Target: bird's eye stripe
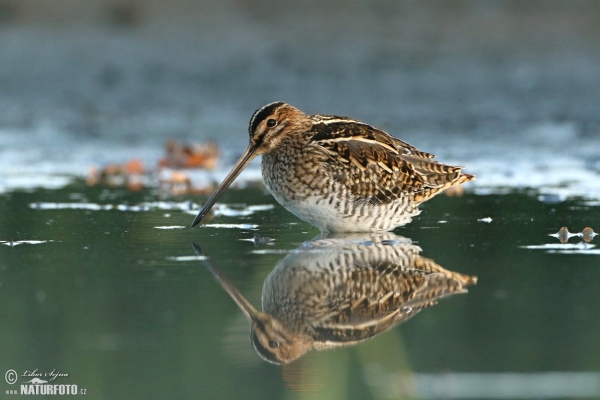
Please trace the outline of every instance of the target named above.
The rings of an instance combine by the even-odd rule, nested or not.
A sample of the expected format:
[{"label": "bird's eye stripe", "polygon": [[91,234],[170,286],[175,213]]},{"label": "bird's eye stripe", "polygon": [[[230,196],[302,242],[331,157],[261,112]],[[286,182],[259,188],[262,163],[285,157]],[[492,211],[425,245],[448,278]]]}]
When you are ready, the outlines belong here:
[{"label": "bird's eye stripe", "polygon": [[256,130],[261,122],[270,116],[276,108],[283,104],[283,102],[275,102],[267,105],[257,110],[252,117],[250,122],[249,129],[249,133],[252,135]]}]

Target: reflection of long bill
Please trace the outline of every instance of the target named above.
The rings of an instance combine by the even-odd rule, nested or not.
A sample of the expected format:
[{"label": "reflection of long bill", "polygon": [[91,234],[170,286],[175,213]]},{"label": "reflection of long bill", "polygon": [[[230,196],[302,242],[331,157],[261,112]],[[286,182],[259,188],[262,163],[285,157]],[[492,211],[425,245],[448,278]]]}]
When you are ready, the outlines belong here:
[{"label": "reflection of long bill", "polygon": [[231,184],[237,177],[256,156],[255,149],[251,146],[249,146],[228,175],[209,198],[192,223],[192,227],[193,227],[200,223],[221,195]]},{"label": "reflection of long bill", "polygon": [[217,281],[221,284],[224,289],[236,303],[250,321],[250,322],[254,322],[259,313],[232,283],[213,266],[209,259],[205,257],[200,247],[193,243],[193,246],[198,255],[204,256],[205,258],[204,262],[207,268],[213,275]]}]

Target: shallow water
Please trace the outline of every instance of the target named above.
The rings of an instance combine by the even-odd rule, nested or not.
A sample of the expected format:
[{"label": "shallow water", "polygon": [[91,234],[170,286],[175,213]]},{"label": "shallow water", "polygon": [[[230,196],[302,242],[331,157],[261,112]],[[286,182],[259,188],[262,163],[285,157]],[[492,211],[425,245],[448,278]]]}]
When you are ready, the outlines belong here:
[{"label": "shallow water", "polygon": [[[600,398],[599,237],[584,245],[577,235],[564,244],[552,236],[565,226],[574,234],[589,226],[599,231],[600,189],[600,33],[598,1],[531,1],[341,2],[208,1],[157,2],[98,0],[94,2],[0,2],[0,320],[0,392],[10,399],[23,383],[53,371],[65,374],[51,382],[78,386],[91,399],[288,398]],[[221,151],[215,170],[189,173],[195,188],[223,179],[248,143],[247,123],[255,108],[281,99],[307,112],[346,115],[372,124],[478,177],[461,197],[439,196],[424,205],[422,214],[392,236],[353,238],[338,255],[335,246],[317,247],[313,241],[320,233],[281,208],[263,190],[248,183],[261,179],[256,161],[235,182],[246,190],[227,190],[212,217],[196,229],[188,228],[203,197],[173,197],[155,190],[158,164],[168,139],[197,144],[214,138]],[[350,261],[355,254],[390,264],[383,250],[377,259],[374,249],[397,249],[401,261],[419,247],[421,256],[450,271],[479,278],[466,294],[453,294],[373,338],[350,347],[310,352],[284,367],[265,362],[251,347],[249,322],[225,289],[240,293],[260,311],[264,281],[278,276],[281,265],[317,265],[330,258]],[[144,162],[150,187],[135,193],[120,188],[86,187],[82,181],[92,169],[134,160]]]},{"label": "shallow water", "polygon": [[[460,197],[439,196],[424,205],[422,214],[410,224],[395,231],[390,244],[407,243],[422,248],[420,254],[450,271],[479,277],[476,285],[468,286],[468,293],[449,296],[405,322],[355,346],[311,352],[284,367],[267,363],[254,352],[249,339],[250,324],[191,245],[199,244],[210,265],[232,283],[259,311],[264,280],[290,253],[302,261],[307,243],[321,233],[284,210],[262,189],[229,190],[222,197],[218,215],[197,228],[189,229],[198,198],[175,198],[162,202],[153,190],[132,193],[124,190],[89,187],[78,181],[59,190],[16,191],[0,195],[0,313],[0,370],[68,373],[53,383],[76,385],[94,399],[135,398],[397,398],[403,395],[416,398],[600,398],[600,318],[598,238],[583,246],[577,236],[564,245],[551,235],[564,226],[577,233],[587,226],[598,229],[600,207],[592,201],[541,196],[535,191],[485,195],[468,193]],[[254,234],[275,240],[265,243],[253,243]],[[2,382],[1,390],[20,389]],[[32,379],[19,375],[18,383]]]}]

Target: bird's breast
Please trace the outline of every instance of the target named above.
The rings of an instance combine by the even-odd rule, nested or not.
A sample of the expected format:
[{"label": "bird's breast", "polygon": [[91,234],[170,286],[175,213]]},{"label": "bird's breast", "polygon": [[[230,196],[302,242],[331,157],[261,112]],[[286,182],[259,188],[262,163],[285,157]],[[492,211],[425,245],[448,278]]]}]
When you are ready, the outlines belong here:
[{"label": "bird's breast", "polygon": [[279,151],[273,152],[263,155],[262,164],[262,173],[265,185],[270,192],[275,196],[278,201],[300,201],[312,195],[318,194],[322,194],[326,191],[326,187],[331,184],[331,180],[327,170],[323,164],[323,160],[319,157],[309,153],[303,149],[294,149],[294,151]]}]

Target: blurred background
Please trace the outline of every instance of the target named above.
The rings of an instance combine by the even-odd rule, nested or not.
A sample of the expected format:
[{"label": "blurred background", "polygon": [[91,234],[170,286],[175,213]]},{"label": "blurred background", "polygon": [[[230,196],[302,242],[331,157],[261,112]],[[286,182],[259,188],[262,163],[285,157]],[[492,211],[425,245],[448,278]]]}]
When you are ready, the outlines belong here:
[{"label": "blurred background", "polygon": [[[285,398],[289,399],[444,398],[600,398],[600,346],[598,238],[586,245],[578,236],[564,245],[548,235],[564,226],[577,233],[587,226],[598,230],[600,191],[600,2],[592,0],[463,1],[457,0],[370,1],[178,0],[0,0],[0,373],[38,368],[44,372],[55,369],[71,375],[58,381],[89,389],[89,399]],[[465,186],[464,196],[439,196],[424,205],[421,217],[396,232],[423,248],[423,254],[450,270],[480,277],[467,295],[453,296],[397,328],[357,347],[313,353],[283,369],[263,362],[250,347],[248,321],[197,258],[190,243],[199,243],[216,265],[258,309],[264,278],[289,253],[320,233],[282,208],[258,184],[223,194],[220,214],[196,229],[188,229],[197,206],[206,196],[158,191],[154,173],[170,139],[185,143],[215,142],[219,149],[215,168],[188,173],[196,187],[223,178],[246,146],[248,121],[257,107],[281,99],[309,113],[346,115],[375,125],[450,164],[464,165],[478,180]],[[91,171],[132,161],[131,170],[145,168],[147,181],[89,186]],[[237,181],[260,180],[258,159]],[[275,239],[274,244],[254,247],[254,233]],[[0,374],[0,394],[15,387],[3,382]]]},{"label": "blurred background", "polygon": [[352,116],[378,126],[418,147],[438,155],[442,161],[463,165],[478,176],[477,187],[520,186],[569,186],[569,192],[600,192],[594,181],[600,168],[600,43],[600,4],[594,0],[556,1],[315,1],[295,2],[227,0],[219,1],[98,0],[90,3],[77,0],[0,0],[0,187],[61,184],[56,174],[85,175],[91,166],[137,158],[154,166],[168,137],[189,142],[215,139],[223,154],[214,176],[223,175],[247,144],[247,123],[254,110],[269,102],[281,99],[307,112]]}]

